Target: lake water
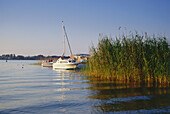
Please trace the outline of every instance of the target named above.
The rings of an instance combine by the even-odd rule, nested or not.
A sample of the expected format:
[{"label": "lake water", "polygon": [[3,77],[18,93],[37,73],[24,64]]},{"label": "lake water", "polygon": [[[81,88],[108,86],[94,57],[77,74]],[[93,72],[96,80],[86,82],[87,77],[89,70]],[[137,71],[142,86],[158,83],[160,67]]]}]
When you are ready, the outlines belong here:
[{"label": "lake water", "polygon": [[56,71],[51,68],[43,68],[37,65],[28,65],[31,63],[35,63],[39,61],[15,61],[9,60],[8,62],[0,60],[0,113],[9,114],[7,113],[14,114],[52,114],[87,114],[110,113],[170,113],[170,88],[160,87],[137,86],[131,85],[116,84],[112,82],[104,81],[100,81],[96,79],[85,77],[78,71],[64,70],[60,70]]}]

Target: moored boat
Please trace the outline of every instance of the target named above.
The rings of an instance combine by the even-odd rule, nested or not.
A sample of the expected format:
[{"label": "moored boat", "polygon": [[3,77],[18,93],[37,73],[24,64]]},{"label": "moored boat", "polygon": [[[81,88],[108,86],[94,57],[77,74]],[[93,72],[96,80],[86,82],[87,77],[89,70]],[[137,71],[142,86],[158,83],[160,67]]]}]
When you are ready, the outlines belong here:
[{"label": "moored boat", "polygon": [[53,69],[64,69],[69,70],[76,69],[78,64],[76,61],[70,58],[69,59],[65,59],[61,57],[62,58],[60,58],[55,62],[57,63],[53,63]]},{"label": "moored boat", "polygon": [[63,22],[62,21],[63,29],[63,33],[64,47],[64,52],[62,56],[55,62],[53,64],[53,69],[64,69],[68,70],[72,69],[76,69],[78,64],[75,60],[70,58],[68,59],[64,58],[65,52],[65,37],[66,37],[70,51],[71,55],[72,55],[71,47],[66,33],[65,27]]},{"label": "moored boat", "polygon": [[53,60],[46,60],[44,61],[43,61],[41,65],[44,67],[52,67],[53,65]]}]

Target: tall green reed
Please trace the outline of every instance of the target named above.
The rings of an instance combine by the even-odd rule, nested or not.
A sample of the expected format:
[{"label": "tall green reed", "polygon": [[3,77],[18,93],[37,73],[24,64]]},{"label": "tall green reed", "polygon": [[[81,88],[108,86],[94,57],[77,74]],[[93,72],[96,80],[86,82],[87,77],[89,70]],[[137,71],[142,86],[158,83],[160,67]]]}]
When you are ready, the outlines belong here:
[{"label": "tall green reed", "polygon": [[88,60],[87,67],[85,71],[88,75],[97,77],[103,79],[108,80],[121,81],[127,83],[131,82],[140,83],[140,82],[145,83],[154,83],[169,84],[169,78],[170,74],[169,70],[170,62],[169,63],[170,51],[167,41],[166,42],[166,37],[157,37],[157,39],[154,35],[153,38],[147,36],[147,34],[143,35],[139,35],[137,32],[136,34],[129,37],[128,38],[123,35],[121,37],[113,39],[114,38],[109,38],[106,36],[101,39],[98,44],[97,47],[92,46],[90,49],[91,58]]}]

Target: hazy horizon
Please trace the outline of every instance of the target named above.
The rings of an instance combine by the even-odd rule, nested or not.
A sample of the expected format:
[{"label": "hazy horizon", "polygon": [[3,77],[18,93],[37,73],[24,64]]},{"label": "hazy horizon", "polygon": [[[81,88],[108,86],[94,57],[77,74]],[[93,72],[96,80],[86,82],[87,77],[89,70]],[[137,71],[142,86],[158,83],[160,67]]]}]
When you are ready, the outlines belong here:
[{"label": "hazy horizon", "polygon": [[[45,56],[52,55],[62,55],[63,51],[63,41],[62,20],[64,22],[71,46],[73,54],[82,53],[89,53],[89,48],[92,44],[96,45],[99,38],[99,34],[108,35],[114,37],[119,35],[119,32],[128,32],[137,30],[141,34],[147,32],[151,37],[153,34],[158,35],[166,36],[169,43],[170,39],[170,0],[68,0],[14,0],[0,0],[0,55],[5,54],[12,54],[28,56],[32,56],[41,54]],[[68,45],[66,55],[69,55]],[[121,30],[119,31],[118,29],[121,25]]]}]

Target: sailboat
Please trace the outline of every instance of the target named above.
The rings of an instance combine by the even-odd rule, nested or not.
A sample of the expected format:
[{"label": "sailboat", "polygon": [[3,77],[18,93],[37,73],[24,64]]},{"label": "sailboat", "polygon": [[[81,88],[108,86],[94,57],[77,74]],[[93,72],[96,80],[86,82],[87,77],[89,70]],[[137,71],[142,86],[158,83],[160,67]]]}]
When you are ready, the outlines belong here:
[{"label": "sailboat", "polygon": [[68,39],[64,24],[63,20],[62,22],[63,30],[63,34],[64,48],[64,52],[62,56],[54,63],[53,64],[53,69],[64,69],[68,70],[72,69],[76,69],[78,64],[75,60],[70,58],[68,59],[64,58],[65,52],[65,37],[67,40],[70,51],[71,55],[72,55],[71,47]]}]

